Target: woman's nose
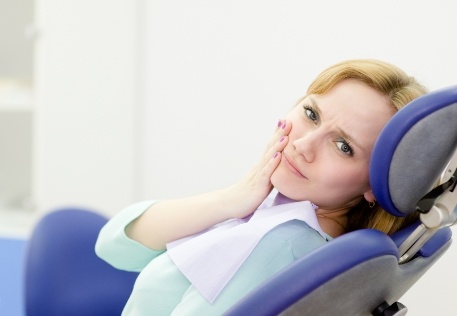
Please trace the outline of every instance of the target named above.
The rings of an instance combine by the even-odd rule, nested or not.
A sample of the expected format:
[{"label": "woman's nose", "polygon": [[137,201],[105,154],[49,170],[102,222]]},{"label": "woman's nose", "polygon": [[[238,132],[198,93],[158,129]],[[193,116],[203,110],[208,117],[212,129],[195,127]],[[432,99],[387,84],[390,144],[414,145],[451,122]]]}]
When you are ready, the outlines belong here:
[{"label": "woman's nose", "polygon": [[303,156],[307,162],[312,162],[315,160],[317,148],[319,140],[319,133],[316,131],[310,131],[293,141],[293,144],[297,152]]}]

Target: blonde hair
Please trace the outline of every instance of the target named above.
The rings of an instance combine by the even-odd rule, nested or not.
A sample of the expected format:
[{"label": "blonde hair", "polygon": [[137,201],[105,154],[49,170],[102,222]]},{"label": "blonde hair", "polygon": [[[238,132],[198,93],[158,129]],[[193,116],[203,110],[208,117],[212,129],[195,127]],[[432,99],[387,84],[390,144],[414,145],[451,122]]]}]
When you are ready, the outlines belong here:
[{"label": "blonde hair", "polygon": [[[393,65],[382,61],[370,59],[357,59],[355,60],[349,60],[338,63],[326,69],[318,75],[308,88],[307,93],[302,99],[312,94],[322,95],[329,91],[337,84],[346,79],[352,79],[359,80],[387,97],[392,108],[397,111],[406,105],[414,99],[426,93],[427,89],[419,83],[412,77],[408,76],[404,71]],[[402,218],[391,215],[384,210],[377,204],[374,206],[370,207],[368,202],[362,198],[360,202],[348,212],[347,217],[348,224],[346,230],[350,231],[363,228],[369,228],[376,229],[391,234],[406,225],[417,219],[417,215],[412,215]]]}]

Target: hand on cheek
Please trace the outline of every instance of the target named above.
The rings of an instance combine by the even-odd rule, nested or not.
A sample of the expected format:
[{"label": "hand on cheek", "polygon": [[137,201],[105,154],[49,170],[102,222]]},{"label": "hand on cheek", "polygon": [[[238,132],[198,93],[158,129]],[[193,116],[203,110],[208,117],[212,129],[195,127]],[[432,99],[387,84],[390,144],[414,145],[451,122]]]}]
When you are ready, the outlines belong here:
[{"label": "hand on cheek", "polygon": [[288,135],[291,129],[291,123],[285,120],[279,120],[275,131],[273,135],[271,140],[267,146],[265,150],[262,158],[258,164],[254,169],[258,173],[259,187],[268,187],[270,192],[271,188],[270,177],[280,162],[283,149],[285,148],[289,140]]},{"label": "hand on cheek", "polygon": [[277,128],[275,132],[271,141],[267,147],[264,157],[265,163],[264,170],[267,177],[269,181],[272,174],[278,165],[281,159],[282,152],[288,143],[289,139],[288,135],[290,132],[292,126],[290,122],[283,120],[279,120]]},{"label": "hand on cheek", "polygon": [[277,125],[276,129],[260,160],[251,170],[246,176],[233,186],[229,188],[228,194],[239,201],[237,209],[234,216],[239,218],[247,216],[254,212],[271,191],[272,187],[270,178],[274,171],[280,163],[282,152],[289,140],[288,135],[291,129],[291,123],[284,120],[280,120]]}]

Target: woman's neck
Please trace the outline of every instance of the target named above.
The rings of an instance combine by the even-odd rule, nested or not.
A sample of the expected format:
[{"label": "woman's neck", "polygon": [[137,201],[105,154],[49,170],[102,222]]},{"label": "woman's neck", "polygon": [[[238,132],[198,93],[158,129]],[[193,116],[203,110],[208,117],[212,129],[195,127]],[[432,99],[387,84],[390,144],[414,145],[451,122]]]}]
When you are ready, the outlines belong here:
[{"label": "woman's neck", "polygon": [[321,227],[326,233],[335,238],[345,233],[347,225],[347,214],[348,210],[345,209],[341,210],[325,211],[327,210],[317,209],[316,213],[319,223]]},{"label": "woman's neck", "polygon": [[[347,208],[335,210],[326,210],[318,208],[316,210],[316,214],[319,224],[324,232],[333,237],[338,237],[346,232],[347,220],[347,215],[348,210]],[[289,203],[297,202],[298,201],[289,198],[278,191],[273,201],[272,206],[284,204]]]}]

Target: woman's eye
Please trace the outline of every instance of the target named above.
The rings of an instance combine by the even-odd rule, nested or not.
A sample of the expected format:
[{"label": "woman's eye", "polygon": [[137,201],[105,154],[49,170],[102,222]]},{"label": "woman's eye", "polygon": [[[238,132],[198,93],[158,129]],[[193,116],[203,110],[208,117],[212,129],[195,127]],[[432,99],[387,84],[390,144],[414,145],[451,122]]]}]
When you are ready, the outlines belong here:
[{"label": "woman's eye", "polygon": [[338,147],[340,151],[344,153],[346,155],[351,156],[353,155],[353,151],[350,145],[344,140],[339,140],[341,141],[335,141],[336,146]]},{"label": "woman's eye", "polygon": [[314,122],[316,122],[318,119],[317,113],[310,107],[305,105],[304,108],[305,115]]}]

